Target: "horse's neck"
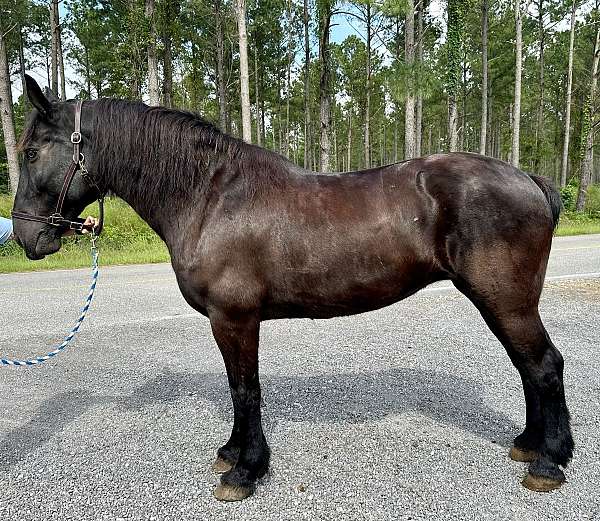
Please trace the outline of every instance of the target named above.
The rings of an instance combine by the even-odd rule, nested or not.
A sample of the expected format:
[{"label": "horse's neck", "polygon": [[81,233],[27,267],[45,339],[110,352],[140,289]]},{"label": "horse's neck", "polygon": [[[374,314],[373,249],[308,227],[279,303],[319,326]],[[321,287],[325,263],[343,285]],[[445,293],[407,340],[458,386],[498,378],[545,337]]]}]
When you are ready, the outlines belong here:
[{"label": "horse's neck", "polygon": [[180,193],[177,201],[173,200],[175,196],[166,194],[165,199],[156,204],[152,204],[145,199],[143,195],[144,186],[133,186],[123,179],[119,179],[110,186],[110,191],[128,203],[133,209],[159,236],[171,248],[172,239],[176,236],[177,231],[185,227],[188,223],[190,211],[199,216],[204,208],[204,200],[191,191],[182,201]]}]

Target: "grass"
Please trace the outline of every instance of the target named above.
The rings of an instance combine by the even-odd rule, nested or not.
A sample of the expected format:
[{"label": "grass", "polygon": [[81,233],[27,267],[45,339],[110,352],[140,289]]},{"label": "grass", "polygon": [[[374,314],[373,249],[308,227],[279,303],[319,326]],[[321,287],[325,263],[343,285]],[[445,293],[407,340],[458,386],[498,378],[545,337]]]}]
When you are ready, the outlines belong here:
[{"label": "grass", "polygon": [[[165,262],[169,261],[169,255],[166,246],[149,227],[126,203],[118,199],[109,199],[105,205],[105,229],[99,242],[101,265],[133,264]],[[0,247],[0,273],[78,268],[90,266],[89,236],[77,236],[63,239],[63,246],[60,251],[39,261],[31,261],[26,258],[22,250],[13,242]],[[8,196],[0,196],[0,216],[9,217],[12,201]],[[84,210],[83,215],[98,215],[97,203]]]},{"label": "grass", "polygon": [[[105,218],[106,226],[99,243],[101,265],[134,264],[168,262],[169,256],[166,246],[150,228],[137,215],[127,204],[119,199],[109,199],[105,206]],[[0,273],[78,268],[90,266],[89,239],[86,235],[64,239],[64,244],[60,251],[42,260],[33,262],[27,259],[21,249],[14,242],[0,247]],[[562,215],[555,235],[562,236],[600,233],[600,218],[566,211]],[[13,201],[7,196],[0,196],[0,215],[9,217]],[[93,205],[84,211],[84,215],[98,215],[97,205]]]},{"label": "grass", "polygon": [[566,236],[590,234],[600,234],[600,218],[591,217],[585,214],[579,214],[567,211],[561,214],[561,219],[556,231],[556,236]]}]

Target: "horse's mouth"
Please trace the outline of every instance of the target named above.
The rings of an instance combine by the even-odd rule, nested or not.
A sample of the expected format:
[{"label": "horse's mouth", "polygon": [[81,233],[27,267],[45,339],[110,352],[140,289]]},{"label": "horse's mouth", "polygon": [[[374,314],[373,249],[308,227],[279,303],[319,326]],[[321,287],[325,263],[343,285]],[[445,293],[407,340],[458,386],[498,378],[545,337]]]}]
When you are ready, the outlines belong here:
[{"label": "horse's mouth", "polygon": [[36,253],[31,252],[26,250],[25,252],[26,256],[29,260],[35,261],[37,260],[41,260],[46,257],[45,256],[44,254],[40,255]]},{"label": "horse's mouth", "polygon": [[32,248],[24,247],[25,253],[29,260],[40,260],[47,256],[57,252],[61,246],[61,239],[62,233],[53,233],[41,232],[38,236]]}]

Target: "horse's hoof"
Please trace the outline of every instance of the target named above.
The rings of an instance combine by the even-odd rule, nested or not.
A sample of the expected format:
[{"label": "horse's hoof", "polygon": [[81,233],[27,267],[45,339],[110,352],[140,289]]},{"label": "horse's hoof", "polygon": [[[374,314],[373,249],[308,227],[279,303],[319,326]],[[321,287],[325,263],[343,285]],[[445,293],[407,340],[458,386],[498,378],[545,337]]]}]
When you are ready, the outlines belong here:
[{"label": "horse's hoof", "polygon": [[538,453],[534,451],[530,450],[521,449],[516,447],[512,447],[509,454],[510,458],[514,461],[519,462],[533,462],[538,457]]},{"label": "horse's hoof", "polygon": [[540,476],[536,476],[528,473],[523,480],[522,483],[523,486],[530,490],[538,492],[548,492],[559,488],[564,482],[564,480],[556,480],[551,478]]},{"label": "horse's hoof", "polygon": [[227,472],[233,468],[234,464],[229,462],[222,458],[219,455],[212,465],[212,470],[217,473],[221,474]]},{"label": "horse's hoof", "polygon": [[225,501],[229,502],[236,501],[240,501],[248,497],[253,494],[254,490],[251,488],[225,484],[220,483],[216,488],[213,493],[215,498],[220,501]]}]

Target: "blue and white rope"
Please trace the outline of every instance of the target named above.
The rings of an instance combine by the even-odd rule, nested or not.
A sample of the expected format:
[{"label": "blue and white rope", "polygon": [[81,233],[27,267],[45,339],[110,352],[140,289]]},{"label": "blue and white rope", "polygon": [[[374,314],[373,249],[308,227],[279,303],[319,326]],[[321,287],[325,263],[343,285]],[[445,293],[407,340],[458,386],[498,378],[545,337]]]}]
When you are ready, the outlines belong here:
[{"label": "blue and white rope", "polygon": [[21,360],[17,360],[2,358],[0,361],[1,366],[28,366],[40,364],[56,356],[66,348],[79,330],[90,307],[94,294],[96,288],[99,271],[98,266],[98,252],[94,245],[91,252],[92,260],[92,281],[87,298],[83,307],[80,315],[74,326],[59,347],[43,356],[31,359]]}]

